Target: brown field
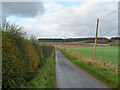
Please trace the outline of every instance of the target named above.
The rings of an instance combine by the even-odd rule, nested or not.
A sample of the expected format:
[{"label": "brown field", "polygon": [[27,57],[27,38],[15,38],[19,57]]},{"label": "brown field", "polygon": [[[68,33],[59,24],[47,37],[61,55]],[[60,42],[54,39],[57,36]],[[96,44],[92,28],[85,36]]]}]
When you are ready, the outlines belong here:
[{"label": "brown field", "polygon": [[[54,45],[56,47],[61,47],[59,46],[63,47],[61,46],[72,47],[78,47],[82,46],[83,47],[94,46],[94,43],[79,43],[75,42],[77,43],[69,42],[60,42],[62,43],[58,42],[40,42],[40,44],[50,45]],[[111,46],[111,44],[97,44],[97,46]]]}]

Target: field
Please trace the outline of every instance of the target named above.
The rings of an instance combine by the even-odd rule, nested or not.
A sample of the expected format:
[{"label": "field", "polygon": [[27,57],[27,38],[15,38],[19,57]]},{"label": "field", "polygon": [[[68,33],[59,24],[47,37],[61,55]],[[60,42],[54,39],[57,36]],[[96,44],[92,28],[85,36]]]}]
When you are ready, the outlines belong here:
[{"label": "field", "polygon": [[[94,51],[94,44],[92,43],[84,43],[70,42],[65,42],[67,43],[63,42],[59,43],[61,42],[44,42],[41,44],[51,44],[55,46],[55,47],[64,48],[65,48],[69,51],[77,54],[81,56],[89,59],[92,58],[93,61]],[[118,46],[113,46],[109,44],[97,44],[96,53],[96,60],[99,60],[103,63],[109,63],[113,65],[118,66]]]},{"label": "field", "polygon": [[[108,63],[112,62],[110,63],[115,65],[118,64],[118,46],[99,46],[101,47],[97,47],[96,50],[96,58],[97,60],[101,60],[101,62],[103,62],[104,64],[104,62]],[[92,58],[93,60],[94,51],[94,47],[66,47],[66,49],[74,53],[76,53],[80,55],[88,58]]]},{"label": "field", "polygon": [[[72,42],[40,42],[40,44],[50,45],[54,45],[56,47],[62,47],[66,46],[67,47],[81,47],[82,46],[83,47],[94,46],[94,43],[86,43]],[[97,46],[112,46],[114,45],[108,44],[97,44]]]}]

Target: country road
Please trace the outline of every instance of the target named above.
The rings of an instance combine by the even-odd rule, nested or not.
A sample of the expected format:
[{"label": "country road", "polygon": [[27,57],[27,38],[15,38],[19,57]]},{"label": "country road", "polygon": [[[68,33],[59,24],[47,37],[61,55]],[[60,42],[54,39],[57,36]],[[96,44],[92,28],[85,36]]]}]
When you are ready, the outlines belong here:
[{"label": "country road", "polygon": [[56,67],[56,87],[59,88],[109,88],[106,86],[98,80],[96,79],[92,76],[84,71],[80,68],[74,64],[69,60],[56,48],[55,51]]}]

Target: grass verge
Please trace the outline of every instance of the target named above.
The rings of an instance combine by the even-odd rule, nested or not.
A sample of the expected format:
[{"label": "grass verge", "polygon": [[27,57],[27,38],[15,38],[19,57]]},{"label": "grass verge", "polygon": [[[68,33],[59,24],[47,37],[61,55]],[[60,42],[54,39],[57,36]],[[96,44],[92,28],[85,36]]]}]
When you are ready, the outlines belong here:
[{"label": "grass verge", "polygon": [[113,88],[118,88],[118,74],[113,72],[109,72],[105,70],[98,67],[96,66],[98,65],[94,65],[90,63],[85,63],[84,61],[80,60],[75,57],[70,55],[63,50],[59,49],[66,57],[81,68],[85,71],[87,72],[102,82],[108,86],[108,87]]},{"label": "grass verge", "polygon": [[42,66],[38,71],[37,76],[34,78],[27,84],[26,88],[54,88],[55,84],[54,85],[55,75],[55,52],[53,52],[50,57],[46,60]]}]

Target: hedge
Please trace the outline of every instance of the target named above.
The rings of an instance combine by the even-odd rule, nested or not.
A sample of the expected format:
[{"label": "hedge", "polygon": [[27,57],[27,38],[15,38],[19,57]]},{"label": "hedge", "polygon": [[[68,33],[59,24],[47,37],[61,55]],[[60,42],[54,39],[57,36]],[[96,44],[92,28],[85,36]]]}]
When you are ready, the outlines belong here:
[{"label": "hedge", "polygon": [[26,39],[24,35],[25,34],[20,31],[20,27],[19,30],[16,26],[12,25],[8,30],[4,31],[2,31],[2,88],[21,88],[25,86],[30,80],[36,76],[37,72],[45,61],[50,55],[51,53],[54,49],[52,46],[40,46],[38,42],[34,40],[30,39]]}]

